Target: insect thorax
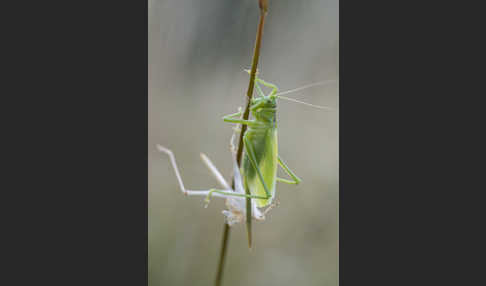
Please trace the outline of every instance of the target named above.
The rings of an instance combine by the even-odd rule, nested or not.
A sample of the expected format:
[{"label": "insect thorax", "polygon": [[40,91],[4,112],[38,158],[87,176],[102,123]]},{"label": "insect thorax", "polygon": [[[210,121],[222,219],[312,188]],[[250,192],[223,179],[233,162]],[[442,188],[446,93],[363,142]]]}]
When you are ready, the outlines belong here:
[{"label": "insect thorax", "polygon": [[262,106],[252,111],[252,114],[256,120],[261,122],[270,123],[273,125],[276,123],[276,110],[277,112],[276,102],[274,99],[266,98],[258,98],[255,103],[258,104],[259,102]]}]

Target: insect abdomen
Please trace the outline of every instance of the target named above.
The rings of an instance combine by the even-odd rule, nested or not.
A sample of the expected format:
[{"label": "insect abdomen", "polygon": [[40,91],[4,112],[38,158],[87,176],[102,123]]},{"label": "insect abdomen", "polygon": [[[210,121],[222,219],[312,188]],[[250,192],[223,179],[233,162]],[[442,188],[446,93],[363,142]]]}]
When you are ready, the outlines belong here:
[{"label": "insect abdomen", "polygon": [[[271,128],[263,130],[248,130],[245,135],[255,152],[256,159],[256,163],[262,174],[271,196],[267,199],[254,199],[258,207],[264,207],[271,204],[274,196],[278,163],[278,154],[277,131],[275,128]],[[242,167],[245,186],[249,188],[251,195],[266,196],[265,190],[257,173],[249,160],[248,155],[245,154]]]}]

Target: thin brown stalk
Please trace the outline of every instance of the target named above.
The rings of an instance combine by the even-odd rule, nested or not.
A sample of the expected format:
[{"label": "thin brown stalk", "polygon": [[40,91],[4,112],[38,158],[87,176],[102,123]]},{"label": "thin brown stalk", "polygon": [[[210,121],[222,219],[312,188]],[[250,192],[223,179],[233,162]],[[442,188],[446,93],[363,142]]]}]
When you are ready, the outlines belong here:
[{"label": "thin brown stalk", "polygon": [[[246,106],[243,115],[241,119],[248,120],[250,111],[249,109],[253,95],[255,79],[260,52],[263,30],[265,19],[268,9],[268,0],[259,0],[260,16],[257,32],[250,75],[250,79],[246,96]],[[219,286],[221,285],[229,238],[230,230],[229,225],[225,223],[224,228],[221,249],[218,266],[218,270],[215,282],[215,286]],[[251,249],[251,219],[252,221],[251,212],[251,199],[247,197],[246,210],[247,216],[248,244]],[[247,127],[246,125],[242,124],[237,151],[237,163],[240,167],[243,151],[243,137]],[[245,190],[248,195],[250,190]],[[232,184],[234,187],[234,180]]]}]

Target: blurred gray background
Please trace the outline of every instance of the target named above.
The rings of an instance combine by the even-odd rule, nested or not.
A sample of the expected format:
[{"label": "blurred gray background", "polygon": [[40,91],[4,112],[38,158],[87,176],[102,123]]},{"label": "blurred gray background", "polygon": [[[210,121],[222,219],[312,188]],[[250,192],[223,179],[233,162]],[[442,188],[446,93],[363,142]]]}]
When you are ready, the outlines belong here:
[{"label": "blurred gray background", "polygon": [[[222,116],[237,111],[237,107],[244,106],[249,77],[242,69],[250,67],[258,18],[258,0],[149,0],[149,64],[148,68],[149,108],[148,128],[149,184],[148,236],[149,252],[149,285],[213,285],[216,271],[223,228],[223,200],[214,197],[207,209],[203,208],[203,197],[186,197],[181,194],[172,168],[166,155],[158,152],[154,145],[158,143],[167,146],[175,153],[186,187],[193,189],[206,189],[219,186],[199,158],[199,153],[204,152],[209,156],[229,182],[231,178],[231,159],[228,147],[231,134],[231,125],[222,121]],[[288,95],[310,103],[332,107],[332,111],[325,111],[281,100],[278,109],[279,153],[293,171],[304,180],[297,186],[278,183],[276,195],[281,204],[269,213],[265,222],[254,222],[254,248],[249,252],[243,223],[232,228],[223,285],[338,285],[338,82]],[[260,77],[279,86],[281,91],[324,80],[338,79],[338,0],[270,0],[259,65]]]}]

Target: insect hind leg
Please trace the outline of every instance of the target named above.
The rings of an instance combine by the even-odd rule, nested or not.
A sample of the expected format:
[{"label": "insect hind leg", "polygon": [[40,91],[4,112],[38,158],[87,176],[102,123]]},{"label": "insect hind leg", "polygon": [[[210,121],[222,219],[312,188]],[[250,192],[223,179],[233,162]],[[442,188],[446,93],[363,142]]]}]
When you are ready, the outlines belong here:
[{"label": "insect hind leg", "polygon": [[292,178],[292,180],[289,180],[277,177],[277,181],[289,184],[299,184],[301,181],[301,179],[295,175],[292,171],[283,161],[279,155],[278,158],[278,162],[279,164],[284,170],[287,174],[288,176]]},{"label": "insect hind leg", "polygon": [[211,161],[208,156],[203,153],[201,153],[200,156],[202,160],[215,178],[224,189],[231,189],[231,188],[224,178],[215,166]]},{"label": "insect hind leg", "polygon": [[185,195],[192,196],[206,196],[206,202],[208,202],[210,197],[213,196],[226,198],[229,197],[243,197],[259,199],[265,199],[265,197],[260,196],[250,195],[235,193],[231,187],[227,183],[219,172],[209,159],[203,153],[201,156],[203,160],[208,167],[212,173],[223,187],[223,189],[216,189],[214,188],[206,190],[187,190],[184,185],[173,152],[167,148],[160,145],[157,145],[158,150],[168,155],[176,175],[180,188],[181,192]]},{"label": "insect hind leg", "polygon": [[178,181],[181,192],[185,195],[192,196],[207,196],[212,194],[213,192],[218,191],[214,196],[222,197],[226,197],[223,192],[232,192],[233,190],[229,186],[217,169],[212,163],[207,156],[201,153],[201,157],[213,175],[223,188],[223,189],[219,190],[215,189],[201,190],[187,190],[184,185],[179,169],[176,162],[175,157],[172,151],[165,147],[157,144],[157,148],[159,151],[168,155]]}]

